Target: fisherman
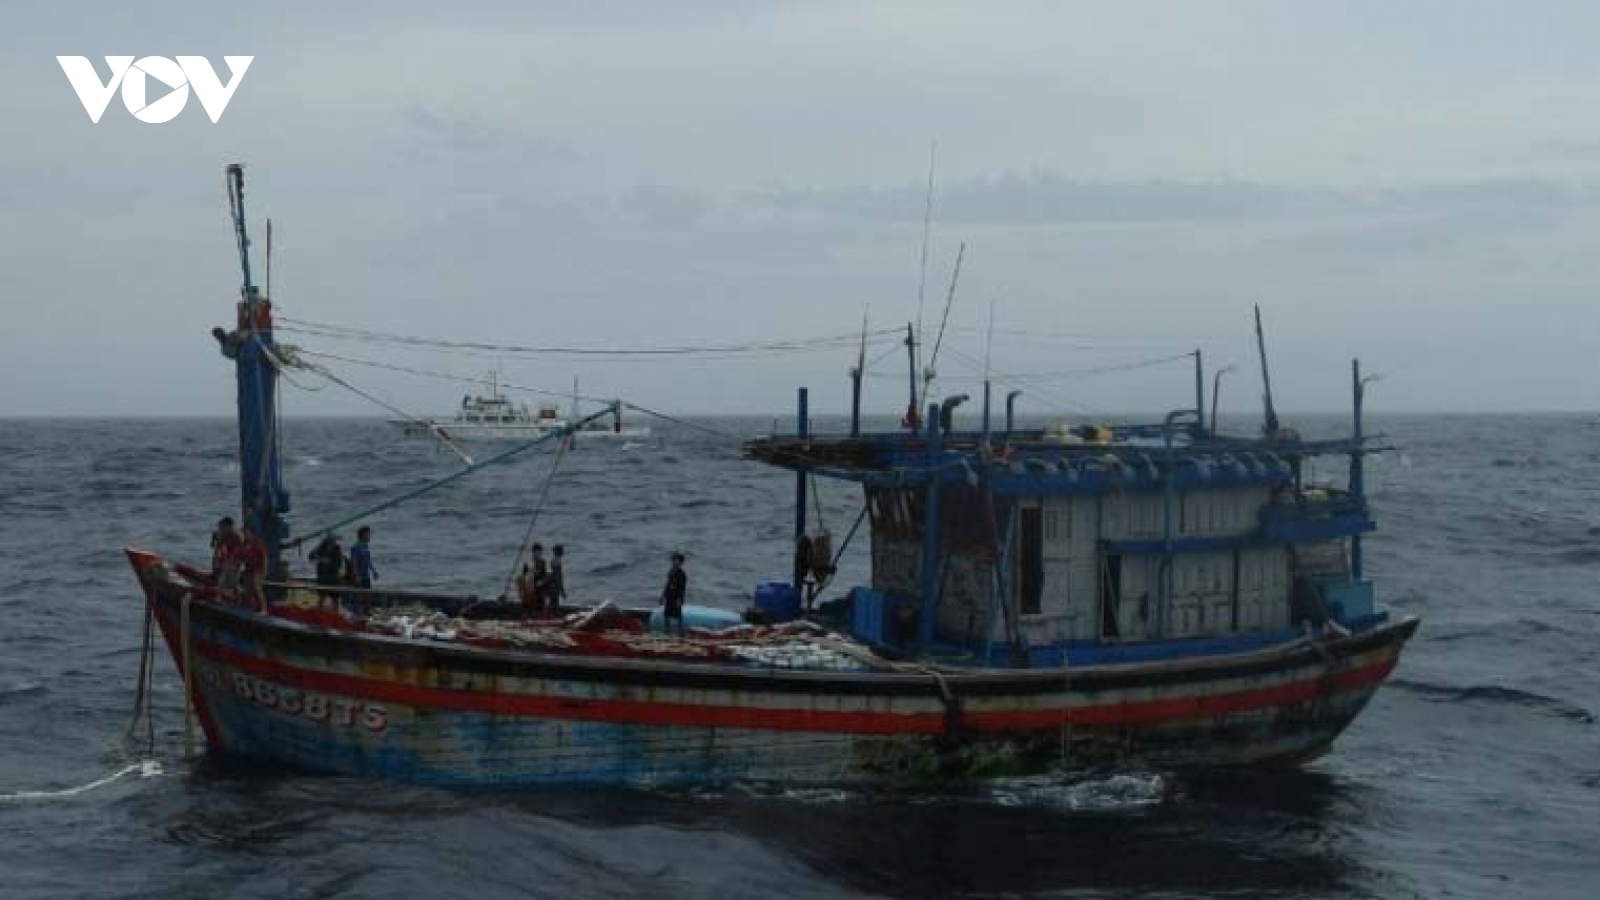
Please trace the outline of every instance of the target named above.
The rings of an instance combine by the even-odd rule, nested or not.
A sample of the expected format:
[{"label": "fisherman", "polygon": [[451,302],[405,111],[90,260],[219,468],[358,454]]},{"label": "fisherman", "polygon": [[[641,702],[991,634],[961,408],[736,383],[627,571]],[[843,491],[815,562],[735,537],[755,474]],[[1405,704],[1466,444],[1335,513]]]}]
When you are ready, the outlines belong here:
[{"label": "fisherman", "polygon": [[687,590],[687,575],[683,567],[686,557],[680,552],[673,552],[670,557],[671,565],[661,597],[665,629],[668,634],[672,633],[675,621],[677,634],[681,637],[684,633],[683,616],[683,608]]},{"label": "fisherman", "polygon": [[357,532],[357,540],[350,550],[350,569],[354,576],[355,586],[365,589],[370,589],[373,582],[379,575],[372,562],[370,546],[371,530],[370,526],[361,526]]},{"label": "fisherman", "polygon": [[517,594],[525,614],[530,617],[537,613],[536,599],[537,597],[532,570],[529,564],[524,563],[521,570],[516,579]]},{"label": "fisherman", "polygon": [[555,604],[551,595],[551,575],[542,543],[535,542],[531,548],[531,569],[530,576],[531,598],[531,611],[536,617],[544,614],[547,604],[553,609]]},{"label": "fisherman", "polygon": [[267,606],[264,591],[264,582],[268,563],[266,546],[247,519],[242,530],[242,536],[236,556],[238,563],[238,596],[241,601],[248,604],[258,612],[267,612]]},{"label": "fisherman", "polygon": [[234,520],[230,517],[223,517],[218,523],[211,537],[212,561],[212,576],[220,581],[226,567],[236,554],[240,544],[240,537],[235,528]]},{"label": "fisherman", "polygon": [[563,601],[567,599],[564,580],[564,545],[555,545],[552,550],[552,559],[550,565],[548,600],[552,611],[558,610]]},{"label": "fisherman", "polygon": [[[309,559],[315,564],[317,585],[324,587],[336,588],[342,583],[347,563],[342,547],[336,534],[328,532],[309,555]],[[339,596],[337,590],[326,590],[321,592],[322,599],[336,601]]]}]

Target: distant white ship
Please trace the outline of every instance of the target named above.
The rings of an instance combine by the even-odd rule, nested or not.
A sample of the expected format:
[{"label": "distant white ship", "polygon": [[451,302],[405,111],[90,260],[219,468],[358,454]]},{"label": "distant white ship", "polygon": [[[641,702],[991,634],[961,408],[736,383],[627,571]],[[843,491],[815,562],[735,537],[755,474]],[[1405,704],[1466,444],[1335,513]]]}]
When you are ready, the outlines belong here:
[{"label": "distant white ship", "polygon": [[[400,428],[406,437],[443,438],[450,441],[472,442],[529,440],[567,428],[569,420],[562,417],[558,405],[544,402],[535,409],[526,404],[509,399],[499,388],[499,372],[490,372],[490,393],[486,396],[465,395],[454,417],[423,420],[391,419],[390,423]],[[634,439],[649,436],[649,426],[624,426],[619,410],[609,423],[597,420],[578,428],[574,434],[584,439]],[[580,420],[575,384],[572,420]]]}]

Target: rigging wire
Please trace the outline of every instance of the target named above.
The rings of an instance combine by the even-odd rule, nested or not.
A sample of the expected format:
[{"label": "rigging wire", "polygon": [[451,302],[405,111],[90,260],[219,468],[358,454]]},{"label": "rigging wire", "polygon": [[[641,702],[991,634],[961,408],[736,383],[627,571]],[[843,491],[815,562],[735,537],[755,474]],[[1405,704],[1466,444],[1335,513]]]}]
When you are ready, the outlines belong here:
[{"label": "rigging wire", "polygon": [[605,404],[618,403],[623,407],[657,419],[715,436],[732,440],[743,440],[740,436],[674,416],[631,402],[608,397],[563,391],[555,391],[503,381],[492,381],[487,378],[459,375],[363,359],[301,348],[297,348],[297,354],[336,360],[341,362],[451,382],[481,386],[495,384],[503,389],[565,399],[575,398],[582,401]]},{"label": "rigging wire", "polygon": [[660,420],[718,437],[734,441],[743,441],[743,437],[722,430],[707,426],[641,406],[632,402],[618,400],[618,403],[623,407]]},{"label": "rigging wire", "polygon": [[[1230,334],[1196,335],[1160,335],[1140,334],[1136,335],[1062,331],[1047,331],[1034,328],[1014,327],[1010,328],[995,328],[994,333],[999,336],[1045,339],[1062,339],[1134,343],[1152,343],[1183,342],[1189,345],[1197,341],[1231,342],[1244,339]],[[979,334],[988,330],[982,326],[959,325],[950,329],[959,333]]]},{"label": "rigging wire", "polygon": [[959,245],[955,262],[939,329],[937,333],[933,350],[924,373],[924,397],[928,395],[936,376],[936,366],[944,335],[955,296],[965,250],[965,241]]},{"label": "rigging wire", "polygon": [[523,538],[517,547],[515,556],[501,595],[509,599],[512,585],[517,575],[517,566],[522,560],[522,554],[528,546],[545,505],[562,461],[576,437],[569,429],[559,444],[548,471]]},{"label": "rigging wire", "polygon": [[[267,351],[267,354],[282,373],[286,366],[295,366],[314,373],[366,400],[380,407],[424,428],[467,465],[473,465],[473,459],[447,436],[442,429],[425,419],[418,417],[355,386],[336,375],[326,367],[294,358],[294,353],[285,354],[287,360]],[[299,353],[317,355],[309,351],[299,350]]]},{"label": "rigging wire", "polygon": [[[994,373],[992,377],[996,379],[1004,378],[1013,383],[1028,383],[1053,381],[1150,368],[1178,361],[1193,360],[1194,353],[1187,353],[1099,366],[1048,372],[1016,373]],[[949,376],[949,380],[982,380],[983,375],[967,375],[965,376]]]},{"label": "rigging wire", "polygon": [[865,372],[870,370],[892,355],[896,354],[902,349],[904,345],[903,341],[895,341],[885,350],[864,366],[863,371]]},{"label": "rigging wire", "polygon": [[502,388],[543,396],[565,399],[574,398],[584,401],[600,403],[611,403],[613,398],[604,398],[592,395],[550,390],[488,379],[484,377],[464,376],[413,367],[381,362],[302,348],[296,348],[300,355],[329,359],[349,364],[477,386],[492,386],[497,384]]},{"label": "rigging wire", "polygon": [[[1047,405],[1058,411],[1092,415],[1099,417],[1109,417],[1109,413],[1089,407],[1066,398],[1058,393],[1035,384],[1027,384],[1014,381],[1003,373],[992,375],[992,380],[1000,384],[1016,388],[1026,387],[1031,396],[1045,400]],[[961,362],[973,371],[982,371],[982,362],[965,353],[953,348],[950,352],[953,358]]]},{"label": "rigging wire", "polygon": [[[802,352],[855,347],[861,338],[856,333],[780,341],[702,346],[606,347],[538,346],[435,339],[313,322],[280,315],[278,321],[280,330],[329,338],[440,349],[513,354],[556,355],[596,358],[634,359],[640,357],[709,356],[744,356],[753,354]],[[897,333],[893,328],[869,332],[870,337],[885,338]]]}]

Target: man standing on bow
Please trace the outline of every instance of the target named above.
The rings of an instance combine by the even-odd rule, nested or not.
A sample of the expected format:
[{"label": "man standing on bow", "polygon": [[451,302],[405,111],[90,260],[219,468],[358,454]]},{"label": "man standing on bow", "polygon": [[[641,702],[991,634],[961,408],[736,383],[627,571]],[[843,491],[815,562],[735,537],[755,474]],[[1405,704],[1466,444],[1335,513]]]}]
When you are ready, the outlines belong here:
[{"label": "man standing on bow", "polygon": [[370,526],[362,526],[358,529],[356,543],[350,548],[350,564],[356,587],[371,589],[373,580],[379,576],[372,561],[370,545],[371,531]]},{"label": "man standing on bow", "polygon": [[661,597],[665,630],[669,634],[673,633],[675,624],[677,634],[681,637],[684,633],[683,616],[683,608],[687,591],[687,575],[683,567],[686,557],[680,552],[674,552],[671,556],[671,565]]}]

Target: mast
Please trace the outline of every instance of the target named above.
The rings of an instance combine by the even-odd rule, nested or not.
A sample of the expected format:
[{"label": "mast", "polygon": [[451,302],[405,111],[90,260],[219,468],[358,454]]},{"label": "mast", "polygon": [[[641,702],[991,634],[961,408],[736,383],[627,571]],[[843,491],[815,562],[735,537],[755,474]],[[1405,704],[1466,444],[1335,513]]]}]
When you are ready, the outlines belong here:
[{"label": "mast", "polygon": [[862,383],[864,377],[867,323],[867,313],[864,311],[862,331],[857,364],[849,371],[852,385],[850,437],[860,437],[860,422]]},{"label": "mast", "polygon": [[[794,542],[796,550],[793,572],[793,585],[796,591],[803,591],[807,560],[798,551],[806,537],[807,525],[808,471],[803,461],[796,468]],[[797,392],[797,436],[802,442],[809,437],[809,390],[802,386]]]},{"label": "mast", "polygon": [[244,196],[244,172],[241,163],[227,166],[229,198],[242,275],[236,330],[229,334],[214,328],[225,355],[235,360],[237,381],[237,414],[240,448],[240,499],[242,519],[267,545],[270,572],[282,569],[282,548],[290,533],[284,515],[290,511],[290,500],[282,482],[277,377],[270,298],[262,295],[252,280]]},{"label": "mast", "polygon": [[914,330],[912,324],[908,323],[905,343],[908,353],[909,379],[909,401],[905,417],[901,426],[908,428],[914,434],[919,431],[919,419],[917,385],[917,359],[916,352],[917,344]]},{"label": "mast", "polygon": [[1259,356],[1264,388],[1264,433],[1270,436],[1276,433],[1279,429],[1279,422],[1274,408],[1267,357],[1264,344],[1264,335],[1261,320],[1259,305],[1255,305],[1255,322]]},{"label": "mast", "polygon": [[[1365,511],[1366,503],[1364,472],[1364,447],[1363,408],[1365,385],[1368,380],[1362,377],[1359,359],[1352,359],[1353,425],[1353,449],[1350,455],[1348,483],[1349,494]],[[1353,580],[1360,581],[1364,576],[1364,567],[1362,535],[1357,532],[1350,535],[1350,571]]]},{"label": "mast", "polygon": [[982,431],[986,444],[991,433],[992,373],[991,361],[995,314],[995,302],[991,300],[984,358]]}]

